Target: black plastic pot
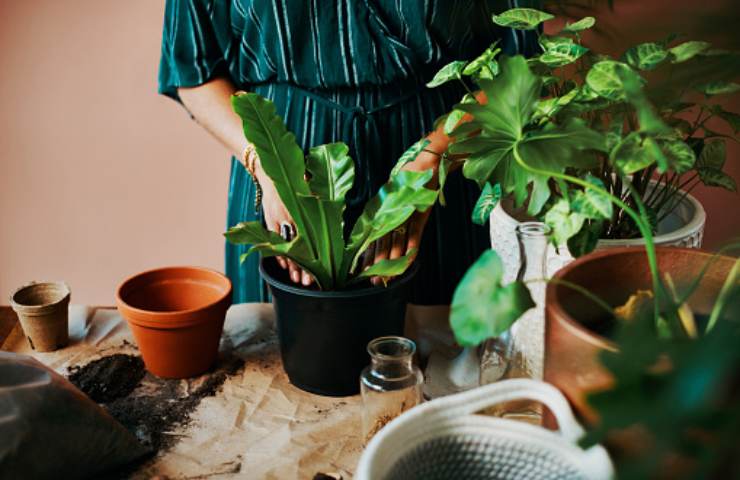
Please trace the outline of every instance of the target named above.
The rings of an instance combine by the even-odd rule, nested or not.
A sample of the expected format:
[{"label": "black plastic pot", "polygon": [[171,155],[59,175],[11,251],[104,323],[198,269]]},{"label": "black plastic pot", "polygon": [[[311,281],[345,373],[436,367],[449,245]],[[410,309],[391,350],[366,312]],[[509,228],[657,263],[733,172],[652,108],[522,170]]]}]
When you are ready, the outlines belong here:
[{"label": "black plastic pot", "polygon": [[366,347],[371,340],[380,336],[403,335],[406,308],[412,280],[419,266],[415,264],[402,276],[390,282],[387,287],[383,286],[339,291],[321,291],[302,288],[290,282],[286,271],[280,268],[273,257],[261,260],[260,271],[270,287],[277,320],[277,328],[284,368],[292,384],[301,389],[313,393],[330,396],[347,396],[359,393],[359,377],[362,369],[371,362]]}]

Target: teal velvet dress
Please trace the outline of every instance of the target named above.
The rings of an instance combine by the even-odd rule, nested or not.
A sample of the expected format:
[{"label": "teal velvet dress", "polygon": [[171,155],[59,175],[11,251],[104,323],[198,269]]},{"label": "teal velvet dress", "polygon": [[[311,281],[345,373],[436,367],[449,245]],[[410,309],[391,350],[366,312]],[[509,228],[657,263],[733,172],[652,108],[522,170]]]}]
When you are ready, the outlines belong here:
[{"label": "teal velvet dress", "polygon": [[[498,28],[490,21],[492,13],[537,2],[474,0],[168,0],[166,4],[158,91],[177,100],[177,88],[197,86],[218,75],[230,78],[239,89],[253,91],[271,100],[302,148],[337,141],[347,142],[356,165],[356,183],[349,195],[348,221],[352,221],[364,204],[383,184],[396,160],[408,147],[432,130],[435,119],[449,111],[464,93],[462,86],[453,84],[431,90],[424,86],[439,68],[452,60],[474,58],[497,38],[506,54],[531,53],[536,49],[536,38],[524,32]],[[449,304],[455,287],[466,270],[489,245],[487,230],[471,223],[471,213],[479,192],[478,187],[455,173],[445,187],[446,206],[435,206],[425,230],[419,254],[420,269],[416,277],[412,302],[419,304]],[[234,303],[265,301],[268,295],[259,275],[257,254],[240,264],[239,257],[248,247],[226,245],[225,271],[234,284]],[[261,218],[253,207],[255,188],[239,160],[232,157],[228,199],[227,226]]]}]

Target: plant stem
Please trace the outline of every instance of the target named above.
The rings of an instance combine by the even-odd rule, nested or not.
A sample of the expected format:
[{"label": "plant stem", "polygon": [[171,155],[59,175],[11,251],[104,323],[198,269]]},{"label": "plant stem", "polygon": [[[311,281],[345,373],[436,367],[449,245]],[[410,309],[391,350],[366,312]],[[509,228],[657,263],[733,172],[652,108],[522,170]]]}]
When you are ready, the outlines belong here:
[{"label": "plant stem", "polygon": [[[513,155],[515,160],[522,168],[536,174],[559,178],[591,190],[606,196],[615,204],[624,210],[635,222],[645,241],[645,248],[652,279],[653,287],[656,300],[654,304],[656,322],[659,317],[659,310],[660,300],[663,296],[663,292],[657,264],[657,259],[651,226],[643,220],[648,217],[643,204],[639,199],[635,199],[642,216],[636,212],[620,199],[601,188],[579,178],[557,172],[542,170],[529,166],[521,157],[518,151],[517,142],[513,146]],[[627,182],[629,188],[633,188],[629,182]]]},{"label": "plant stem", "polygon": [[615,316],[613,308],[605,301],[582,286],[566,280],[554,278],[540,278],[536,279],[532,279],[523,281],[524,284],[542,282],[553,283],[557,285],[562,285],[575,291],[583,295],[597,305],[603,310],[608,313],[613,317]]}]

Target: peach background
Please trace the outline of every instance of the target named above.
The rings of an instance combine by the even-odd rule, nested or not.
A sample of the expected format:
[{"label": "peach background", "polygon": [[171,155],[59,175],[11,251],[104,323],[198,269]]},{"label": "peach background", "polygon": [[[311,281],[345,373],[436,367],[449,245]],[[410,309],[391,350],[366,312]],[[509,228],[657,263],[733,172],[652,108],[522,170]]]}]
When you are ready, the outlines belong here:
[{"label": "peach background", "polygon": [[[64,279],[71,285],[74,303],[112,304],[116,286],[123,277],[147,268],[171,264],[195,264],[221,269],[228,174],[228,153],[196,125],[177,104],[155,93],[164,0],[0,0],[0,304],[6,304],[13,287],[33,279]],[[632,2],[616,0],[618,12],[603,17],[604,23],[624,25],[641,18],[632,32],[669,31],[660,25],[682,23],[691,29],[692,9],[712,13],[737,15],[732,0]],[[708,211],[707,246],[712,247],[740,232],[736,194],[698,192]],[[730,161],[735,178],[740,179],[737,145],[731,147]],[[733,38],[712,38],[737,45],[737,32]],[[644,9],[651,10],[649,17],[641,16]]]}]

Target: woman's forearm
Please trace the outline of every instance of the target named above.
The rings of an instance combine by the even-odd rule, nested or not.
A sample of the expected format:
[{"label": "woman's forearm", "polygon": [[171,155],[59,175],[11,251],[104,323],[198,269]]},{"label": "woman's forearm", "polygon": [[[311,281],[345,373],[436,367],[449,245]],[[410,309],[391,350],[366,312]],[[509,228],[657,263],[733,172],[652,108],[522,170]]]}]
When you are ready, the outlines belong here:
[{"label": "woman's forearm", "polygon": [[230,98],[237,90],[230,80],[223,78],[215,78],[202,85],[190,88],[179,88],[178,93],[183,104],[197,122],[232,152],[236,157],[240,159],[247,145],[240,117],[233,111]]}]

